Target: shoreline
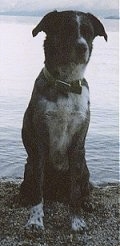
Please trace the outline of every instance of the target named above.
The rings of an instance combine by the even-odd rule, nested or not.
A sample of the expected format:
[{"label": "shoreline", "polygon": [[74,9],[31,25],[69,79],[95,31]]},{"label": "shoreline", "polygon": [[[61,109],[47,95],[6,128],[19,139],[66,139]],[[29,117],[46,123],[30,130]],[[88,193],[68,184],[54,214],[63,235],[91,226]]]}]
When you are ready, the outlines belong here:
[{"label": "shoreline", "polygon": [[[101,182],[99,181],[97,182],[93,180],[90,180],[90,182],[94,187],[98,187],[115,186],[120,184],[120,181],[118,180],[114,180],[114,182],[111,178],[111,181],[101,181]],[[22,182],[24,179],[24,177],[18,177],[6,176],[2,176],[4,177],[0,177],[0,183],[4,183],[2,182],[6,183],[8,182],[17,184],[22,183]]]},{"label": "shoreline", "polygon": [[45,212],[44,222],[45,226],[45,230],[43,232],[33,231],[35,232],[26,231],[24,227],[28,217],[29,212],[29,208],[26,208],[21,205],[19,199],[19,190],[22,179],[17,182],[11,181],[7,181],[4,179],[0,180],[0,209],[1,213],[0,220],[0,226],[1,230],[0,235],[0,246],[33,246],[51,246],[70,245],[74,246],[78,245],[83,246],[83,245],[88,246],[118,246],[119,242],[118,237],[119,237],[118,222],[119,213],[118,208],[119,188],[119,184],[109,184],[99,186],[95,186],[91,194],[90,199],[93,206],[93,210],[90,214],[90,212],[81,211],[82,215],[86,222],[88,228],[86,232],[82,233],[73,233],[70,228],[69,223],[69,212],[68,205],[63,203],[57,202],[46,201],[44,210]]}]

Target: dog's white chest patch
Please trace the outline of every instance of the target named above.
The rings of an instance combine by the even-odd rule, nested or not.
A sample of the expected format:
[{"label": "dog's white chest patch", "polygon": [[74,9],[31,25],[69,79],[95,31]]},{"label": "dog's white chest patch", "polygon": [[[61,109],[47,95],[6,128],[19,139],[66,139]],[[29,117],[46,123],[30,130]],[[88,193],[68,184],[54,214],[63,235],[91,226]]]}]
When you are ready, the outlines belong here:
[{"label": "dog's white chest patch", "polygon": [[57,165],[60,169],[64,169],[62,168],[67,166],[64,164],[68,162],[66,158],[68,158],[66,154],[67,148],[70,144],[75,133],[80,130],[81,127],[87,116],[88,109],[89,93],[87,88],[83,86],[81,95],[72,93],[69,93],[69,94],[68,98],[64,97],[60,97],[57,101],[56,103],[45,100],[46,109],[45,112],[46,121],[49,129],[50,145],[50,159],[54,164],[58,163],[58,165]]}]

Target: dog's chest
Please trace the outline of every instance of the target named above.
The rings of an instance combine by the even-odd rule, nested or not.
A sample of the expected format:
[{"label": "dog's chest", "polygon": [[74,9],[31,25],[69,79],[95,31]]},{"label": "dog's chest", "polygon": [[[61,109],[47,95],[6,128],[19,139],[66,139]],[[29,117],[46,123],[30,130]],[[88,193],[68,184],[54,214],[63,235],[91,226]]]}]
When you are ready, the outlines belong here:
[{"label": "dog's chest", "polygon": [[81,127],[87,116],[89,100],[89,93],[87,88],[83,86],[81,95],[76,94],[72,93],[69,93],[68,97],[59,97],[56,102],[52,102],[46,99],[42,100],[42,107],[44,107],[44,116],[47,126],[49,130],[49,140],[50,146],[49,145],[50,160],[56,165],[57,162],[59,170],[64,168],[60,165],[67,166],[64,164],[68,162],[66,158],[67,158],[66,152],[68,147],[71,143],[72,141],[72,137],[73,137],[75,133],[80,131]]}]

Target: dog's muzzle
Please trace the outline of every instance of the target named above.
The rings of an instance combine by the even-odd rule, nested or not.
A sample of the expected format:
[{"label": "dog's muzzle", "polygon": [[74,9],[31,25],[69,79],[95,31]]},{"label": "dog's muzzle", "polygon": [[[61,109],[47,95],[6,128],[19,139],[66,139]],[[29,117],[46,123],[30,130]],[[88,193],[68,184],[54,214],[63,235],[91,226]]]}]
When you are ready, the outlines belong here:
[{"label": "dog's muzzle", "polygon": [[79,54],[82,56],[84,56],[87,50],[87,48],[86,44],[82,43],[77,42],[79,43],[76,44],[76,50],[78,53]]},{"label": "dog's muzzle", "polygon": [[81,62],[79,63],[86,63],[88,61],[89,55],[89,50],[88,52],[89,49],[87,44],[85,40],[84,42],[77,41],[75,47],[75,52],[76,56],[75,54],[76,58],[75,59],[79,62],[77,63]]}]

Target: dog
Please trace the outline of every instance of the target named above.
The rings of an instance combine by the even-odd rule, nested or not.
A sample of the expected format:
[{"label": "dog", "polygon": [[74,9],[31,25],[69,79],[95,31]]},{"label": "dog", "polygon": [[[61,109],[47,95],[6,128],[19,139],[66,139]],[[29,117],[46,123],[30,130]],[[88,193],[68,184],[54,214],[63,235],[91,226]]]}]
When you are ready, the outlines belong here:
[{"label": "dog", "polygon": [[61,197],[65,197],[69,200],[71,229],[75,231],[85,230],[86,224],[80,214],[81,207],[85,204],[90,192],[89,171],[87,167],[85,156],[85,142],[90,120],[90,110],[89,87],[84,75],[85,70],[91,55],[93,45],[93,41],[96,36],[103,36],[107,42],[107,35],[103,25],[96,17],[89,13],[69,10],[60,12],[56,11],[51,12],[44,16],[38,25],[34,29],[32,33],[34,38],[41,31],[45,32],[46,36],[44,43],[45,61],[45,65],[36,80],[29,105],[25,113],[23,121],[22,136],[23,142],[28,156],[24,174],[24,179],[21,185],[20,194],[28,200],[32,206],[29,219],[26,226],[30,228],[44,229],[43,216],[44,218],[44,211],[43,207],[46,197],[52,198],[57,200]]}]

